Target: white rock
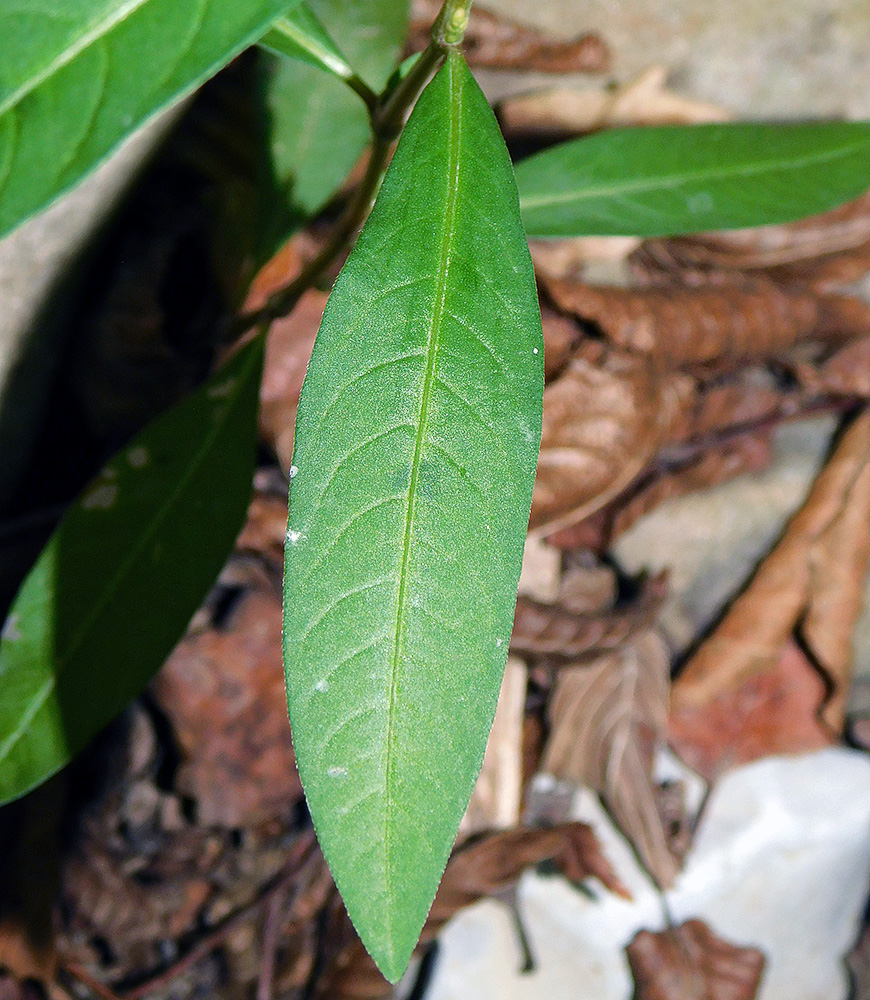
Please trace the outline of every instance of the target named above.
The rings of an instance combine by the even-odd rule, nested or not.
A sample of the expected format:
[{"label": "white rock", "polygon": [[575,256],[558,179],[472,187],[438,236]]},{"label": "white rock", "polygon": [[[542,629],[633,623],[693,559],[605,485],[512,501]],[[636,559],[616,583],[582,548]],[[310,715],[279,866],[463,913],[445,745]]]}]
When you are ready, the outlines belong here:
[{"label": "white rock", "polygon": [[[737,769],[722,779],[711,794],[685,869],[666,899],[676,923],[698,916],[731,943],[762,947],[768,959],[759,1000],[844,1000],[848,989],[842,958],[854,940],[867,896],[870,871],[870,757],[846,749],[830,749],[799,757],[769,758]],[[618,874],[636,896],[632,902],[623,901],[592,881],[592,896],[580,892],[561,879],[526,873],[519,886],[519,908],[536,962],[534,973],[521,973],[521,951],[511,912],[501,902],[485,901],[460,913],[442,933],[440,956],[426,1000],[622,1000],[631,997],[632,985],[623,949],[639,929],[659,930],[664,924],[662,902],[625,841],[610,824],[593,795],[581,791],[571,813],[593,824]]]}]

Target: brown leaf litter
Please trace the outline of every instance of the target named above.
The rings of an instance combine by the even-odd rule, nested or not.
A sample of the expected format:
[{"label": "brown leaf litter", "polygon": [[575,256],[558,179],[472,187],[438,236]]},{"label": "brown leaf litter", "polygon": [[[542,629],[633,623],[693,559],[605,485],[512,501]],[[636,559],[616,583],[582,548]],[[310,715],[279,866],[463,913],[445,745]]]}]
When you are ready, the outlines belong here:
[{"label": "brown leaf litter", "polygon": [[615,347],[656,357],[665,368],[702,364],[727,356],[730,363],[775,357],[806,338],[844,340],[870,333],[870,305],[855,297],[818,294],[807,289],[783,287],[762,278],[693,288],[672,285],[639,289],[595,287],[576,281],[544,280],[547,293],[560,309],[592,325]]},{"label": "brown leaf litter", "polygon": [[[834,740],[841,734],[852,660],[852,634],[863,602],[863,585],[870,562],[870,411],[864,411],[850,423],[797,514],[792,518],[782,538],[708,638],[691,658],[673,686],[670,729],[672,741],[687,763],[706,774],[782,749],[798,750],[802,739],[808,748]],[[810,679],[789,680],[804,661],[812,666],[823,682],[813,699]],[[801,739],[795,740],[794,725],[777,707],[785,698],[802,707],[803,715],[797,724]]]},{"label": "brown leaf litter", "polygon": [[613,651],[604,652],[589,664],[560,670],[549,706],[551,728],[542,763],[543,770],[562,780],[585,786],[599,792],[606,807],[635,848],[657,884],[664,888],[671,884],[678,870],[658,808],[653,771],[654,756],[666,740],[670,659],[666,645],[656,631],[648,629]]},{"label": "brown leaf litter", "polygon": [[854,282],[870,272],[870,197],[869,193],[824,213],[791,223],[646,241],[631,259],[637,279],[655,282],[675,276],[685,283],[704,283],[716,278],[759,276],[781,283],[801,285],[819,291],[828,291]]},{"label": "brown leaf litter", "polygon": [[529,525],[539,533],[550,532],[563,525],[579,521],[601,507],[631,483],[648,464],[679,419],[693,388],[691,381],[678,374],[663,373],[653,359],[588,342],[580,346],[561,375],[545,389],[542,438]]},{"label": "brown leaf litter", "polygon": [[497,111],[502,128],[508,136],[557,138],[578,135],[603,129],[629,126],[684,125],[728,121],[734,117],[732,113],[717,105],[692,99],[667,87],[667,67],[653,64],[634,78],[612,87],[582,89],[563,87],[548,89],[506,98],[498,106]]},{"label": "brown leaf litter", "polygon": [[658,932],[640,931],[626,948],[626,955],[635,983],[634,1000],[751,1000],[757,996],[765,966],[765,957],[759,949],[736,946],[715,935],[702,920],[692,919],[678,926]]},{"label": "brown leaf litter", "polygon": [[[474,14],[469,23],[463,42],[463,52],[469,64],[477,68],[511,69],[552,73],[604,73],[610,66],[610,52],[598,35],[588,33],[566,41],[482,7],[475,6]],[[428,45],[431,28],[442,6],[441,0],[414,0],[409,38],[405,48],[408,54],[425,49]]]}]

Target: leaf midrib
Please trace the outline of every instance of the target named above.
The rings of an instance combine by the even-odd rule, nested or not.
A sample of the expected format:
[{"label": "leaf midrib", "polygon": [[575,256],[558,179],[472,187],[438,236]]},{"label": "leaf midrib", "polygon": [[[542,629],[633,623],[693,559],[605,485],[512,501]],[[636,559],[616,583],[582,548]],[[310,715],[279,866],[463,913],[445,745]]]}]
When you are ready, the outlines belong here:
[{"label": "leaf midrib", "polygon": [[85,50],[103,39],[119,24],[151,0],[127,0],[83,34],[56,54],[52,60],[40,71],[13,90],[7,97],[0,102],[0,115],[4,114]]},{"label": "leaf midrib", "polygon": [[[177,499],[201,467],[203,455],[207,454],[216,437],[221,433],[244,394],[241,390],[226,411],[226,419],[215,423],[203,439],[203,446],[158,511],[149,529],[142,535],[140,543],[132,548],[104,591],[104,596],[98,600],[70,642],[65,653],[58,658],[55,669],[39,691],[22,717],[22,722],[0,749],[0,764],[4,761],[27,732],[32,721],[56,687],[58,678],[67,666],[116,591],[121,581],[128,573],[157,530],[161,527]],[[238,374],[239,381],[245,382],[250,372],[250,364]]]},{"label": "leaf midrib", "polygon": [[[411,466],[397,595],[394,640],[391,662],[390,692],[388,714],[386,767],[386,806],[384,811],[385,877],[390,880],[392,846],[391,841],[395,755],[395,717],[398,700],[398,682],[405,636],[405,619],[412,534],[422,454],[428,423],[430,399],[434,378],[438,343],[446,307],[447,288],[457,211],[460,156],[459,126],[461,107],[461,79],[453,57],[448,57],[449,104],[450,108],[448,148],[447,193],[443,222],[443,232],[438,262],[436,290],[427,342],[427,363],[422,388],[417,430]],[[388,919],[393,909],[387,908]],[[393,940],[392,927],[389,936]]]},{"label": "leaf midrib", "polygon": [[741,169],[729,169],[713,167],[708,170],[660,176],[654,179],[640,178],[635,181],[596,187],[585,187],[579,192],[575,190],[559,193],[520,198],[521,210],[575,201],[579,202],[600,198],[641,192],[646,190],[653,191],[677,187],[690,182],[750,177],[774,171],[784,172],[839,159],[868,144],[866,140],[842,146],[834,150],[806,156],[800,159],[755,161]]}]

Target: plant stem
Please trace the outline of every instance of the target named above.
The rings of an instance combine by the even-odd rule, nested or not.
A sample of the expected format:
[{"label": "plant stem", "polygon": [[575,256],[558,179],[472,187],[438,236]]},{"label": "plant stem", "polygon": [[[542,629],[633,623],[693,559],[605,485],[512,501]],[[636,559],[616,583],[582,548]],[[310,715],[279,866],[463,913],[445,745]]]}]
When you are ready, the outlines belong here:
[{"label": "plant stem", "polygon": [[387,88],[373,103],[369,96],[361,94],[369,109],[374,140],[369,161],[361,183],[336,225],[334,232],[324,247],[289,284],[273,293],[262,307],[239,317],[233,331],[238,335],[256,325],[265,324],[288,314],[307,290],[312,287],[329,267],[365,220],[377,195],[389,158],[392,146],[401,133],[407,115],[431,77],[449,52],[461,44],[468,22],[472,0],[446,0],[432,28],[430,42],[405,78],[392,89]]}]

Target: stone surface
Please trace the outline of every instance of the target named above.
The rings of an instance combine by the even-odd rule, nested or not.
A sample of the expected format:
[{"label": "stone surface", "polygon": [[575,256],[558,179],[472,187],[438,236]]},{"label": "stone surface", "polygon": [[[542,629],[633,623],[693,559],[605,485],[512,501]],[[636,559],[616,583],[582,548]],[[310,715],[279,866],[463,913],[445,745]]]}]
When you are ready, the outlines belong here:
[{"label": "stone surface", "polygon": [[[758,1000],[846,1000],[848,984],[842,960],[857,934],[870,876],[870,758],[851,750],[832,749],[797,758],[770,758],[736,769],[720,781],[710,796],[684,870],[665,900],[676,924],[693,917],[706,921],[714,933],[734,944],[761,947],[768,960]],[[488,900],[460,913],[444,930],[439,960],[426,1000],[564,1000],[630,1000],[632,984],[623,949],[639,929],[659,930],[666,924],[661,901],[630,850],[589,794],[580,792],[572,814],[593,824],[619,876],[635,895],[632,902],[623,901],[592,882],[590,894],[576,890],[562,879],[526,873],[519,887],[519,912],[537,965],[533,972],[524,974],[515,923],[504,904]]]},{"label": "stone surface", "polygon": [[[614,54],[611,78],[624,82],[654,62],[668,67],[673,87],[689,96],[721,104],[742,116],[754,118],[827,117],[870,118],[870,5],[864,0],[734,0],[726,4],[703,0],[589,0],[583,4],[568,0],[486,0],[490,8],[568,37],[592,30],[602,35]],[[507,79],[487,76],[486,80],[502,93],[527,89],[530,85],[553,81],[543,76]],[[590,86],[590,77],[576,78],[579,85]]]}]

